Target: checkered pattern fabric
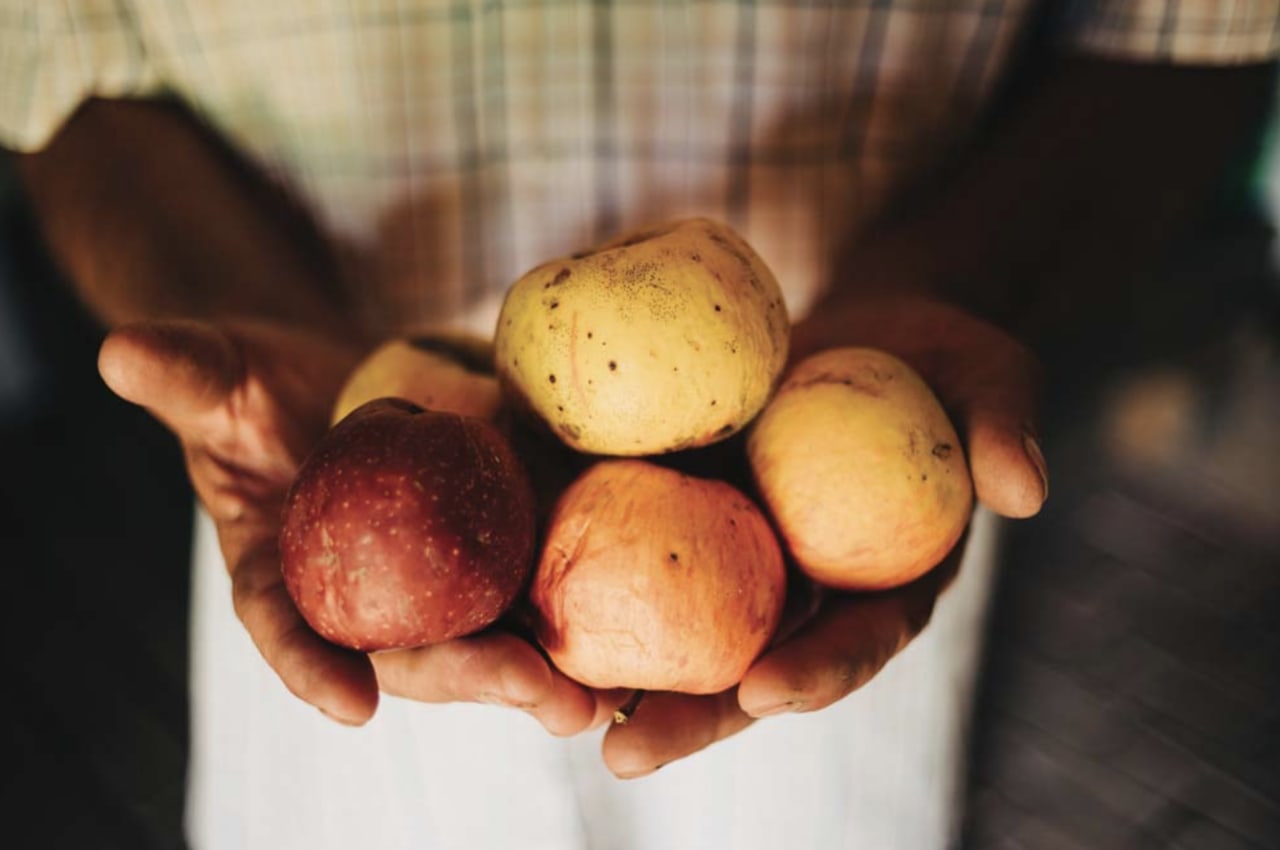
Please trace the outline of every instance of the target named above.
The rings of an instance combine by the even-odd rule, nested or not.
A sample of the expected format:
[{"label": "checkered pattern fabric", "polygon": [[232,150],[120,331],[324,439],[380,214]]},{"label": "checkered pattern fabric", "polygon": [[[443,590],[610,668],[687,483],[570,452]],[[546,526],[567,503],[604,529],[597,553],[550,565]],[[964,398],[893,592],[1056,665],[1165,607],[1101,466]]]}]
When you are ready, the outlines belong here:
[{"label": "checkered pattern fabric", "polygon": [[[0,145],[36,149],[84,97],[172,93],[184,98],[228,138],[299,193],[352,256],[350,276],[376,325],[403,331],[470,314],[483,326],[499,293],[525,269],[626,228],[684,214],[710,214],[736,225],[775,269],[795,310],[813,298],[838,241],[962,141],[1040,4],[1025,0],[300,0],[5,0],[0,10]],[[1261,58],[1280,51],[1280,0],[1078,0],[1053,7],[1065,41],[1112,55],[1165,60],[1231,62]]]}]

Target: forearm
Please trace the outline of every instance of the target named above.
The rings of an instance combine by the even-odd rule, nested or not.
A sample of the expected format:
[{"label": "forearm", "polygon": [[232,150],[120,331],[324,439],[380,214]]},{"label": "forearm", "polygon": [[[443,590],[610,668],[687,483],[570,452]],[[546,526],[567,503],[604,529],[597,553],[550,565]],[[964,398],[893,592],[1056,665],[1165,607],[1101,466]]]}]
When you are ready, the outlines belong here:
[{"label": "forearm", "polygon": [[1003,324],[1034,334],[1048,314],[1081,315],[1125,296],[1124,284],[1180,232],[1257,128],[1270,104],[1272,67],[1206,68],[1131,65],[1097,60],[1071,59],[1063,61],[988,134],[956,170],[853,246],[842,270],[840,295],[910,285],[941,294]]},{"label": "forearm", "polygon": [[92,311],[108,326],[139,319],[250,316],[306,325],[347,336],[358,333],[341,301],[336,268],[322,242],[278,194],[245,168],[187,114],[172,105],[132,101],[94,101],[83,106],[45,150],[19,158],[19,174],[52,253]]}]

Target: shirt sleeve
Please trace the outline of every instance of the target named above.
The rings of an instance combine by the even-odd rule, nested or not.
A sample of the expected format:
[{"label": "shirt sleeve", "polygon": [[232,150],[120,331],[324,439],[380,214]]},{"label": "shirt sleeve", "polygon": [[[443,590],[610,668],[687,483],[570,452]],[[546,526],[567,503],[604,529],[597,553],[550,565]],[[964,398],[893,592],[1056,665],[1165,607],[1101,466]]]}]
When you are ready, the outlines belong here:
[{"label": "shirt sleeve", "polygon": [[1075,0],[1069,4],[1066,32],[1068,45],[1087,53],[1113,58],[1186,64],[1225,65],[1270,61],[1280,57],[1280,0]]},{"label": "shirt sleeve", "polygon": [[90,96],[123,97],[156,93],[158,86],[155,72],[147,56],[125,0],[28,0],[0,6],[0,146],[28,152],[44,146],[76,108]]}]

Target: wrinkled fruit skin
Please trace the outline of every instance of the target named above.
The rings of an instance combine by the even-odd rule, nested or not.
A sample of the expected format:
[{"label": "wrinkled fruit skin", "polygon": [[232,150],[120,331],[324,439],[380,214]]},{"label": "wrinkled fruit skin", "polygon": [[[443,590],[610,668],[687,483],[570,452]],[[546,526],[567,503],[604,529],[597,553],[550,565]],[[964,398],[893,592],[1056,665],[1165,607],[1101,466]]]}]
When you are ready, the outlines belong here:
[{"label": "wrinkled fruit skin", "polygon": [[304,463],[287,496],[279,542],[284,580],[300,612],[315,631],[336,644],[367,651],[425,645],[476,632],[495,621],[511,606],[531,571],[535,542],[534,496],[522,465],[500,433],[487,422],[450,413],[427,411],[403,400],[380,399],[361,406],[333,428]]},{"label": "wrinkled fruit skin", "polygon": [[775,633],[784,603],[786,579],[780,546],[762,513],[745,495],[724,482],[696,478],[641,460],[611,460],[597,463],[573,483],[557,503],[530,593],[537,638],[559,669],[572,678],[591,687],[679,691],[698,694],[716,693],[736,685]]},{"label": "wrinkled fruit skin", "polygon": [[782,293],[771,271],[743,239],[725,225],[708,219],[690,219],[623,236],[590,252],[545,263],[522,276],[507,292],[495,335],[495,366],[504,391],[572,448],[590,454],[636,457],[706,446],[741,430],[763,407],[780,378],[788,353],[790,326]]},{"label": "wrinkled fruit skin", "polygon": [[841,348],[820,352],[796,365],[748,434],[748,455],[758,488],[798,567],[822,585],[845,590],[878,590],[905,584],[936,566],[955,546],[970,520],[973,503],[972,486],[961,443],[940,402],[920,376],[903,361],[886,353],[867,348]]}]

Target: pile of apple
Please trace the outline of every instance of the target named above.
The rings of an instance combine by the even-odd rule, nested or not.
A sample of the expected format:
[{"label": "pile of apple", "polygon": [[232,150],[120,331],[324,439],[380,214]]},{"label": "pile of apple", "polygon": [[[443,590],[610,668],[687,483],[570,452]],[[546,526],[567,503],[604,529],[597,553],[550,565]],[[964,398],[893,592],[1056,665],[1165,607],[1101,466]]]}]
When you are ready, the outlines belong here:
[{"label": "pile of apple", "polygon": [[873,591],[907,583],[937,564],[962,535],[972,507],[972,485],[955,430],[928,385],[903,362],[881,351],[853,348],[830,349],[788,367],[789,320],[776,278],[744,240],[719,222],[694,218],[629,236],[531,270],[508,290],[491,350],[448,339],[423,346],[397,340],[378,349],[352,374],[335,408],[335,425],[303,465],[286,499],[280,543],[284,579],[300,611],[317,632],[338,644],[366,651],[423,645],[477,632],[517,610],[556,667],[588,687],[715,693],[735,685],[778,631],[790,568],[826,588]]}]

